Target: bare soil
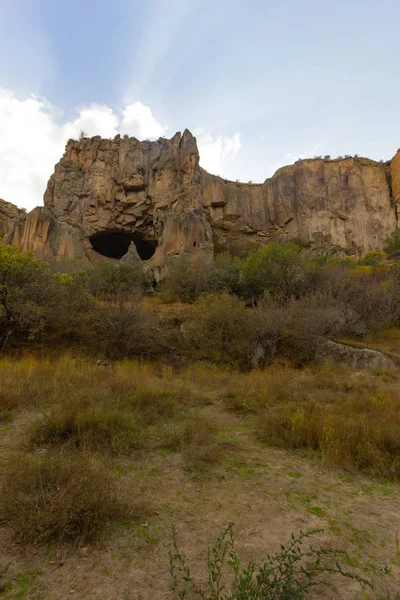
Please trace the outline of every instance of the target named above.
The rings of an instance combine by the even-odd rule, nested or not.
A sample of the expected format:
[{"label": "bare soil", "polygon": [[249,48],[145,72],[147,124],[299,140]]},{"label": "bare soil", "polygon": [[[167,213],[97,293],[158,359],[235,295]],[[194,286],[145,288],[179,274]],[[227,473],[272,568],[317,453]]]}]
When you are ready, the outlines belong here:
[{"label": "bare soil", "polygon": [[[204,579],[207,548],[215,541],[217,535],[229,522],[233,522],[238,551],[245,561],[251,558],[260,560],[290,538],[291,533],[310,528],[323,528],[314,543],[347,550],[351,558],[349,565],[374,585],[375,590],[361,589],[357,583],[347,580],[336,580],[336,590],[331,589],[314,597],[326,599],[379,598],[394,597],[400,589],[400,559],[396,546],[396,533],[400,526],[400,485],[325,468],[322,462],[313,456],[270,448],[261,444],[252,433],[246,418],[227,412],[219,401],[201,409],[201,414],[218,425],[220,438],[225,444],[224,457],[217,466],[210,467],[205,474],[196,476],[184,470],[180,454],[160,450],[121,460],[117,471],[129,479],[132,496],[145,488],[151,510],[144,522],[121,522],[95,543],[86,547],[34,547],[20,545],[3,522],[0,528],[0,564],[5,572],[2,581],[9,584],[0,596],[8,599],[17,598],[56,600],[71,598],[90,600],[134,600],[172,599],[168,567],[168,552],[171,547],[171,525],[176,525],[180,546],[196,577]],[[0,459],[4,466],[14,426],[2,423]]]}]

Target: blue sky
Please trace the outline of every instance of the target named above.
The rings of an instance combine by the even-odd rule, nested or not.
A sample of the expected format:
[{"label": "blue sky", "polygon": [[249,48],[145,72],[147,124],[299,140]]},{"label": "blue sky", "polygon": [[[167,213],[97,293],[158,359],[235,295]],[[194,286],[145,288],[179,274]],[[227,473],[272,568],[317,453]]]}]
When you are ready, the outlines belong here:
[{"label": "blue sky", "polygon": [[389,159],[400,145],[399,99],[400,95],[400,62],[398,36],[400,5],[397,1],[337,1],[331,4],[313,0],[145,0],[68,0],[0,0],[0,197],[28,208],[40,203],[46,182],[63,150],[67,136],[77,136],[83,127],[91,135],[98,133],[108,137],[119,131],[145,138],[169,137],[187,127],[198,136],[202,164],[210,171],[233,179],[262,181],[281,165],[293,162],[298,157],[328,154],[333,156],[355,153],[377,159]]}]

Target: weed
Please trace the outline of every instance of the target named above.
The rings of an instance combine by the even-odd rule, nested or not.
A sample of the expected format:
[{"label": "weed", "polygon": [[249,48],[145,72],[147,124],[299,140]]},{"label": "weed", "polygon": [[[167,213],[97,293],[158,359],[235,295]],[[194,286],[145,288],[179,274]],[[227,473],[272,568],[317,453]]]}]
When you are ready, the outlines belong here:
[{"label": "weed", "polygon": [[216,544],[208,551],[207,566],[207,583],[205,587],[195,581],[185,558],[179,550],[175,529],[173,529],[173,551],[169,553],[172,590],[176,597],[183,599],[198,598],[209,600],[302,600],[308,596],[313,587],[318,586],[322,575],[337,575],[351,579],[365,585],[370,584],[358,575],[343,569],[340,562],[348,562],[348,555],[345,551],[320,548],[316,549],[311,546],[307,549],[302,548],[303,543],[322,530],[311,530],[293,537],[287,546],[282,545],[277,553],[268,556],[264,563],[257,564],[253,561],[243,567],[234,545],[233,528],[231,523],[217,539]]}]

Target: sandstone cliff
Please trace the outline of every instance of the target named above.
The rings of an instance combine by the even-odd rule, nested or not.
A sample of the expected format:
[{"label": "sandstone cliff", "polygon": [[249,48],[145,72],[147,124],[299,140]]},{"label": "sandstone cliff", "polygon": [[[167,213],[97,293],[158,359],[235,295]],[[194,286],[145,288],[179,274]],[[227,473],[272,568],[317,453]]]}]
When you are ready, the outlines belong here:
[{"label": "sandstone cliff", "polygon": [[65,152],[49,181],[44,197],[45,208],[38,208],[13,223],[5,241],[34,251],[46,258],[92,260],[104,256],[119,260],[127,251],[133,241],[140,256],[156,278],[160,277],[167,259],[183,252],[201,252],[207,255],[225,249],[236,252],[263,245],[274,239],[300,239],[325,252],[340,250],[350,254],[360,255],[370,250],[381,249],[386,239],[397,227],[397,204],[400,199],[400,152],[389,165],[362,158],[303,160],[278,170],[273,177],[260,184],[234,183],[209,174],[199,166],[199,155],[195,138],[186,130],[182,136],[179,132],[169,140],[162,138],[155,142],[141,142],[133,138],[102,139],[98,137],[68,142]]}]

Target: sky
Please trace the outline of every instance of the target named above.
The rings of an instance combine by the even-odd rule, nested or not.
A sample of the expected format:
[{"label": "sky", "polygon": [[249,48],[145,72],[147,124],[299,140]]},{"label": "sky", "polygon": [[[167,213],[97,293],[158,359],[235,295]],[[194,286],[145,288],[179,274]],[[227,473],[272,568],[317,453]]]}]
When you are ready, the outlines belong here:
[{"label": "sky", "polygon": [[398,42],[399,0],[351,0],[328,3],[314,0],[106,0],[0,0],[0,197],[28,209],[42,204],[46,184],[70,137],[77,138],[82,129],[90,136],[114,137],[118,132],[142,139],[169,137],[187,128],[197,137],[201,165],[212,173],[234,180],[262,182],[283,165],[314,155],[358,154],[379,160],[390,160],[400,145],[400,47]]}]

